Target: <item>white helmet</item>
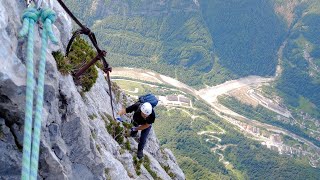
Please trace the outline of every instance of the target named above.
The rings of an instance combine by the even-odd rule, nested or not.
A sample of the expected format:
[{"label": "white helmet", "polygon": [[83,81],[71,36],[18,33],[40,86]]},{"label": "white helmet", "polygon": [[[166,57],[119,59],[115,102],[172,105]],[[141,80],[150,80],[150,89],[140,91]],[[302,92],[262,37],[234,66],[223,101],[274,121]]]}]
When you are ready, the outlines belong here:
[{"label": "white helmet", "polygon": [[152,106],[149,102],[145,102],[144,105],[143,103],[140,109],[141,109],[141,113],[142,111],[145,115],[149,116],[152,112]]}]

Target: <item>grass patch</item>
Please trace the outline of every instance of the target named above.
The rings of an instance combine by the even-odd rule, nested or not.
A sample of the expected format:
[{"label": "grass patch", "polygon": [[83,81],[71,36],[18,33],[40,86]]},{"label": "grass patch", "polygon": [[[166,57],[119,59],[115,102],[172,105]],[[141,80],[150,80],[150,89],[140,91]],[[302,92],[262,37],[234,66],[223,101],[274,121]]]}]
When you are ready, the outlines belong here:
[{"label": "grass patch", "polygon": [[299,98],[299,106],[298,108],[307,113],[311,115],[316,117],[319,116],[320,116],[319,112],[317,112],[316,107],[316,106],[307,99],[301,96]]},{"label": "grass patch", "polygon": [[155,180],[161,180],[161,178],[159,178],[155,172],[151,170],[150,164],[150,160],[146,155],[143,159],[143,164],[144,166],[150,174]]},{"label": "grass patch", "polygon": [[110,121],[113,121],[114,120],[113,117],[105,112],[103,113],[106,118]]},{"label": "grass patch", "polygon": [[101,154],[101,147],[97,144],[96,143],[96,147],[99,153]]},{"label": "grass patch", "polygon": [[4,134],[2,129],[2,125],[0,125],[0,139],[4,138]]},{"label": "grass patch", "polygon": [[92,114],[88,116],[91,120],[93,120],[98,117],[97,116],[96,114]]},{"label": "grass patch", "polygon": [[97,137],[95,132],[93,131],[95,130],[91,130],[91,133],[94,140],[96,140]]},{"label": "grass patch", "polygon": [[125,147],[127,150],[131,150],[131,146],[129,141],[127,140],[125,143]]},{"label": "grass patch", "polygon": [[111,171],[107,168],[106,167],[104,171],[106,179],[107,180],[111,180],[111,178],[109,174],[110,172],[108,171]]},{"label": "grass patch", "polygon": [[141,165],[143,161],[142,162],[142,158],[140,161],[135,155],[133,158],[134,167],[137,174],[139,177],[141,174]]},{"label": "grass patch", "polygon": [[125,129],[119,125],[122,123],[118,122],[112,120],[107,126],[106,128],[108,132],[119,144],[123,144],[124,140]]},{"label": "grass patch", "polygon": [[102,121],[103,119],[106,124],[108,122],[108,118],[104,115],[106,114],[108,114],[104,112],[104,113],[99,112],[100,117],[101,115]]},{"label": "grass patch", "polygon": [[132,125],[132,124],[124,122],[122,123],[114,120],[110,120],[108,124],[105,120],[105,127],[110,135],[117,141],[122,148],[129,150],[131,150],[131,146],[129,141],[126,139],[126,135],[129,130],[131,129]]},{"label": "grass patch", "polygon": [[163,167],[163,168],[166,172],[172,179],[176,178],[176,175],[170,171],[170,167],[166,165],[161,166]]}]

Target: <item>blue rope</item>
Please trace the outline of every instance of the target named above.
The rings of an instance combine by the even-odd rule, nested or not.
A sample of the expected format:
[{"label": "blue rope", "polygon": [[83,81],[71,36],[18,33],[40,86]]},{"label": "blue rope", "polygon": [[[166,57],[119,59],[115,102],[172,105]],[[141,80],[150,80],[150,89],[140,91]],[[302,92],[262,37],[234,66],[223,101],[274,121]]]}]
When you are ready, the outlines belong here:
[{"label": "blue rope", "polygon": [[37,178],[38,165],[40,141],[41,127],[42,116],[43,100],[44,87],[45,71],[47,46],[48,36],[49,36],[52,42],[57,44],[58,42],[53,33],[51,25],[56,20],[56,16],[54,11],[50,9],[46,9],[42,10],[40,19],[43,24],[42,38],[41,59],[40,57],[39,67],[38,84],[37,88],[36,107],[35,113],[34,128],[32,145],[31,168],[31,176],[30,180],[36,180]]},{"label": "blue rope", "polygon": [[27,70],[27,74],[26,97],[25,115],[24,136],[23,147],[22,170],[22,175],[21,179],[26,180],[24,179],[29,179],[30,167],[31,144],[32,125],[33,103],[34,80],[33,77],[33,60],[34,38],[34,23],[39,19],[39,12],[35,8],[31,7],[25,10],[22,17],[23,21],[23,27],[19,34],[20,37],[28,35],[27,54],[26,66]]},{"label": "blue rope", "polygon": [[[45,74],[46,55],[48,36],[52,42],[56,44],[58,43],[58,41],[53,34],[51,25],[55,22],[56,18],[55,12],[50,9],[46,9],[40,11],[42,12],[37,11],[34,7],[31,7],[26,9],[22,17],[23,21],[23,25],[22,29],[19,34],[20,37],[26,36],[28,33],[27,58],[26,62],[27,70],[27,77],[26,100],[25,125],[24,130],[23,155],[22,168],[22,173],[21,180],[37,180],[38,164],[39,154],[42,112],[43,104],[44,82]],[[37,91],[35,116],[33,136],[31,142],[32,126],[33,102],[34,83],[33,64],[34,35],[34,23],[38,20],[40,15],[42,15],[40,19],[44,26],[42,33],[42,41],[41,58],[39,64],[39,71]],[[32,144],[32,150],[30,149]]]}]

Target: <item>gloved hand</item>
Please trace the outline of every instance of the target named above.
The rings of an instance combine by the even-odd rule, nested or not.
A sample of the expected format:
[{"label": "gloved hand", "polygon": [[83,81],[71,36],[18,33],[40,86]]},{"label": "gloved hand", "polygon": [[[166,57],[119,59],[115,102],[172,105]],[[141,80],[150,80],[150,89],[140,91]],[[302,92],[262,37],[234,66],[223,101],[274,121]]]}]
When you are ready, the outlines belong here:
[{"label": "gloved hand", "polygon": [[132,127],[130,130],[130,136],[132,137],[136,137],[138,133],[138,129],[137,128],[139,127]]}]

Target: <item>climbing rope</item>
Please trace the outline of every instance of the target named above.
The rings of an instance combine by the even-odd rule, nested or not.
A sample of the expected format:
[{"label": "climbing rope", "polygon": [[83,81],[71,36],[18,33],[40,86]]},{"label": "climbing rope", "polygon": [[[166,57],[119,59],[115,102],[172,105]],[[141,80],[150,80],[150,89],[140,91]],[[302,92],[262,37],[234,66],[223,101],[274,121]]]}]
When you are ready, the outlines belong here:
[{"label": "climbing rope", "polygon": [[[38,11],[33,7],[29,7],[24,13],[22,18],[23,20],[23,27],[19,35],[20,36],[26,36],[28,32],[27,59],[27,78],[26,101],[25,126],[24,129],[23,157],[22,168],[22,175],[21,179],[26,180],[33,180],[37,179],[38,166],[39,152],[39,148],[41,128],[41,119],[43,104],[44,81],[45,75],[46,53],[48,36],[52,42],[57,44],[58,42],[53,33],[51,25],[56,20],[56,16],[54,11],[50,9],[45,9]],[[34,24],[38,19],[39,17],[44,26],[42,33],[42,39],[41,58],[39,64],[39,70],[37,90],[36,105],[34,125],[33,136],[31,136],[32,132],[32,125],[33,103],[33,93],[35,84],[33,74],[33,60],[34,38]],[[32,143],[32,149],[30,148]]]},{"label": "climbing rope", "polygon": [[20,38],[21,37],[28,35],[27,50],[27,57],[26,62],[27,74],[26,97],[25,115],[24,132],[23,150],[22,167],[22,179],[29,179],[30,169],[31,144],[32,124],[33,93],[34,89],[33,68],[33,60],[34,38],[34,23],[39,19],[39,13],[34,7],[30,7],[25,10],[22,17],[23,21],[23,27],[19,34]]},{"label": "climbing rope", "polygon": [[41,13],[40,20],[43,24],[42,38],[42,42],[41,55],[39,65],[38,84],[37,88],[36,107],[35,113],[34,128],[32,146],[31,173],[31,177],[33,177],[29,179],[37,179],[38,162],[39,156],[40,139],[42,115],[43,101],[44,88],[45,70],[46,60],[47,46],[48,36],[52,42],[58,45],[58,41],[55,37],[52,30],[52,25],[55,21],[56,19],[56,15],[54,11],[48,8],[45,9],[41,10]]}]

